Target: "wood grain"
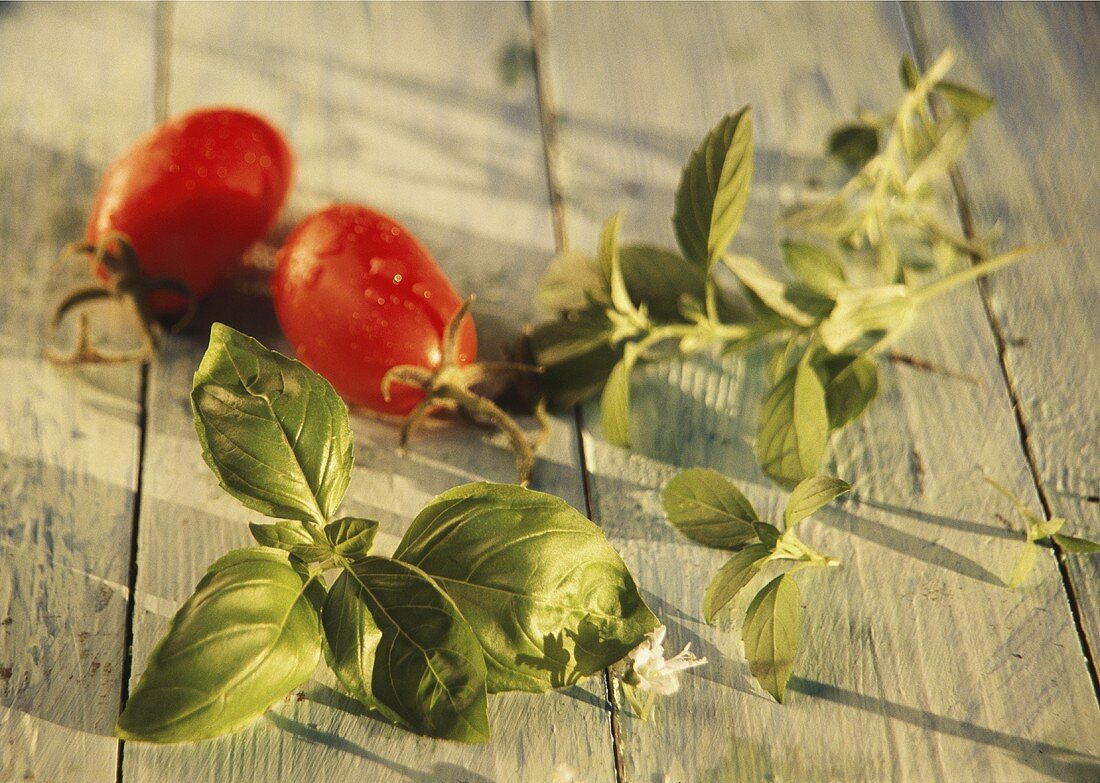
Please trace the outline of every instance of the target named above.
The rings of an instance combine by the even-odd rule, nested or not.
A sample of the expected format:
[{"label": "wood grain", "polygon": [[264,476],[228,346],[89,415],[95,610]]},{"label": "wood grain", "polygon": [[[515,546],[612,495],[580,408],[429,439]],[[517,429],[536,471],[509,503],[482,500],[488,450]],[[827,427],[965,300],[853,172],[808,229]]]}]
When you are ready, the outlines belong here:
[{"label": "wood grain", "polygon": [[[760,509],[775,514],[782,498],[759,474],[750,451],[761,387],[761,357],[717,363],[704,360],[643,373],[635,386],[634,438],[640,454],[607,447],[589,408],[585,445],[595,516],[625,553],[655,609],[669,625],[670,647],[690,642],[711,664],[696,671],[650,724],[623,717],[623,754],[629,780],[1004,780],[1095,780],[1100,744],[1100,716],[1054,557],[1045,554],[1025,588],[1012,592],[1001,585],[1019,548],[1018,533],[998,522],[982,473],[999,476],[1023,494],[1030,480],[993,340],[977,291],[970,288],[932,305],[901,348],[941,366],[964,370],[976,383],[950,379],[902,366],[883,367],[883,391],[868,415],[832,445],[827,468],[855,483],[854,497],[807,524],[808,543],[843,559],[841,569],[804,578],[804,645],[785,707],[767,700],[748,673],[734,620],[706,627],[699,611],[703,590],[723,558],[679,538],[663,519],[657,492],[682,465],[709,465],[737,478]],[[566,232],[582,248],[592,248],[599,223],[616,208],[627,208],[624,237],[671,243],[672,196],[682,163],[703,133],[724,113],[753,103],[757,162],[752,198],[735,248],[775,261],[781,200],[819,155],[825,133],[859,106],[885,107],[896,98],[896,65],[908,42],[896,5],[547,5],[537,9],[545,18],[544,76],[560,146],[551,153],[565,206]]]},{"label": "wood grain", "polygon": [[[553,249],[533,80],[523,72],[514,86],[503,84],[497,61],[504,47],[527,40],[523,8],[513,5],[275,5],[183,4],[176,9],[168,97],[172,113],[208,103],[242,104],[263,113],[285,129],[299,157],[298,181],[281,231],[313,209],[333,201],[362,201],[394,215],[430,247],[461,292],[478,292],[477,319],[483,357],[494,357],[502,339],[533,314],[530,294]],[[253,727],[237,735],[198,745],[171,747],[125,744],[124,780],[371,780],[478,781],[549,780],[553,769],[564,762],[588,782],[613,779],[613,757],[600,681],[545,697],[497,696],[489,704],[494,740],[483,748],[425,739],[366,717],[322,673]],[[198,324],[171,344],[153,372],[139,545],[138,615],[135,619],[135,674],[139,674],[172,609],[189,594],[206,564],[228,549],[250,543],[246,523],[257,518],[222,492],[201,459],[187,403],[191,377],[205,347],[209,322],[220,319],[286,351],[266,299],[226,289],[205,305]],[[499,437],[458,428],[429,428],[417,436],[408,459],[397,455],[395,426],[355,415],[356,466],[344,511],[380,520],[379,549],[390,552],[413,515],[437,493],[470,480],[514,481],[513,459]],[[568,417],[555,424],[533,484],[584,508],[574,421]]]},{"label": "wood grain", "polygon": [[[151,8],[137,5],[96,8],[0,4],[0,51],[4,52],[0,92],[0,273],[4,282],[0,312],[0,660],[0,780],[114,781],[117,747],[112,731],[119,707],[128,592],[130,542],[139,441],[139,372],[133,367],[79,371],[61,371],[41,359],[51,309],[66,288],[90,282],[82,263],[56,261],[61,246],[82,237],[85,217],[103,169],[132,137],[148,128],[151,118],[153,26]],[[94,315],[97,328],[117,333],[124,325],[108,307]]]},{"label": "wood grain", "polygon": [[[959,52],[958,77],[996,95],[998,109],[981,124],[962,168],[970,205],[980,226],[1001,225],[1007,243],[1032,243],[1042,248],[1018,267],[992,278],[985,288],[1002,342],[1003,363],[1016,400],[1025,443],[1034,462],[1042,502],[1048,514],[1067,517],[1066,533],[1100,539],[1100,372],[1096,358],[1100,350],[1100,279],[1095,247],[1100,235],[1100,168],[1093,150],[1100,139],[1100,92],[1087,86],[1100,82],[1100,61],[1092,45],[1100,35],[1100,17],[1094,4],[1013,5],[1000,15],[976,5],[931,6],[914,15],[917,37],[933,52],[951,46]],[[1100,650],[1100,556],[1068,556],[1066,563],[1094,659]],[[1020,31],[1027,30],[1026,45],[1021,45]]]}]

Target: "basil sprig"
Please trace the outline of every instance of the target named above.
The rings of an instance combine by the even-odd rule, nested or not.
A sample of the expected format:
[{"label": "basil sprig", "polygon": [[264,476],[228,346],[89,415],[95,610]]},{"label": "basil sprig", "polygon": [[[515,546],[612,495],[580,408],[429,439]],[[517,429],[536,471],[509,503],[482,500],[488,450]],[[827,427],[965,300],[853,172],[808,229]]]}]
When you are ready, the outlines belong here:
[{"label": "basil sprig", "polygon": [[391,559],[371,554],[378,523],[354,517],[334,518],[348,486],[353,462],[347,409],[328,383],[304,366],[223,325],[214,324],[207,352],[195,377],[192,401],[203,455],[224,488],[246,506],[280,521],[249,526],[260,547],[234,551],[217,561],[174,617],[153,653],[118,722],[117,735],[130,741],[173,742],[201,740],[242,729],[311,676],[322,654],[347,692],[378,716],[422,734],[467,742],[487,742],[490,736],[486,695],[506,691],[540,692],[573,683],[618,662],[658,625],[625,565],[598,527],[558,498],[517,486],[475,482],[441,494],[416,517]]},{"label": "basil sprig", "polygon": [[782,703],[799,648],[800,622],[799,589],[793,575],[801,569],[836,566],[839,562],[808,547],[797,535],[797,525],[850,489],[846,482],[827,476],[812,476],[801,481],[790,494],[780,527],[761,520],[744,494],[729,480],[711,469],[692,468],[671,479],[661,495],[669,522],[688,537],[711,548],[733,550],[733,554],[718,571],[705,591],[703,614],[708,623],[714,623],[721,612],[766,569],[774,576],[756,592],[746,611],[742,637],[750,670],[764,689]]}]

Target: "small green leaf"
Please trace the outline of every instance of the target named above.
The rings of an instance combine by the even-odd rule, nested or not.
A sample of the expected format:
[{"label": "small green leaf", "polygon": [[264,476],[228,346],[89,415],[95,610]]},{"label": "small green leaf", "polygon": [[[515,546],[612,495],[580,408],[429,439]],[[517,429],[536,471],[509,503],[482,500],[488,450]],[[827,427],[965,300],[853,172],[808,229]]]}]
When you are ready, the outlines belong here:
[{"label": "small green leaf", "polygon": [[1064,518],[1055,517],[1048,520],[1039,520],[1033,527],[1031,535],[1032,540],[1039,540],[1050,537],[1059,532],[1066,523]]},{"label": "small green leaf", "polygon": [[970,120],[976,119],[989,112],[995,104],[994,98],[961,84],[950,81],[940,81],[936,86],[936,91],[941,94],[955,112]]},{"label": "small green leaf", "polygon": [[711,130],[692,154],[682,173],[676,195],[673,222],[677,240],[686,258],[694,262],[709,273],[736,233],[747,203],[753,166],[753,156],[750,108],[746,106],[736,114],[726,116]]},{"label": "small green leaf", "polygon": [[[682,321],[680,300],[686,297],[702,302],[705,297],[706,276],[704,270],[682,256],[666,249],[646,244],[631,244],[620,247],[620,262],[625,285],[633,301],[639,306],[645,306],[649,315],[655,319],[668,322]],[[737,312],[728,302],[720,298],[718,302],[720,314],[730,318]]]},{"label": "small green leaf", "polygon": [[902,86],[908,90],[914,89],[917,85],[920,79],[920,74],[911,56],[907,54],[902,57],[899,68],[899,74]]},{"label": "small green leaf", "polygon": [[1100,552],[1100,543],[1083,538],[1076,537],[1055,533],[1052,537],[1055,542],[1065,551],[1069,553],[1080,554],[1087,554]]},{"label": "small green leaf", "polygon": [[705,620],[709,623],[714,623],[716,616],[752,579],[759,571],[759,565],[772,551],[772,547],[762,543],[750,545],[737,552],[722,566],[706,589],[703,608]]},{"label": "small green leaf", "polygon": [[552,260],[538,287],[536,296],[538,304],[548,311],[561,312],[585,309],[593,299],[601,303],[609,302],[609,291],[596,259],[580,251],[566,250],[557,254]]},{"label": "small green leaf", "polygon": [[[331,616],[325,630],[335,669],[354,695],[366,693],[365,706],[384,705],[383,714],[395,715],[410,729],[429,736],[474,743],[488,742],[490,735],[487,712],[485,660],[473,630],[456,605],[431,577],[408,563],[370,555],[351,564],[343,574],[357,590],[341,584],[340,603],[325,604]],[[372,629],[349,601],[357,599],[365,606],[377,630]]]},{"label": "small green leaf", "polygon": [[843,266],[835,254],[816,245],[787,241],[782,244],[784,260],[791,272],[813,290],[831,297],[847,285],[847,278]]},{"label": "small green leaf", "polygon": [[809,327],[827,315],[833,307],[833,300],[799,283],[787,284],[772,275],[754,259],[746,256],[726,254],[723,258],[724,263],[731,269],[745,288],[769,311],[798,326]]},{"label": "small green leaf", "polygon": [[479,483],[462,486],[441,494],[420,512],[396,549],[395,557],[425,571],[452,597],[472,627],[486,655],[489,692],[516,690],[536,693],[568,685],[621,659],[659,624],[643,600],[628,569],[599,528],[559,498],[512,485]]},{"label": "small green leaf", "polygon": [[857,122],[843,125],[837,128],[830,134],[827,146],[828,154],[838,159],[850,169],[855,170],[861,169],[879,150],[879,137],[877,128],[865,123]]},{"label": "small green leaf", "polygon": [[319,612],[325,589],[282,550],[264,548],[237,550],[214,562],[193,593],[173,617],[163,638],[157,645],[117,724],[116,735],[125,740],[163,743],[204,740],[244,728],[312,675],[321,653]]},{"label": "small green leaf", "polygon": [[378,529],[378,521],[350,517],[346,517],[329,524],[324,529],[325,535],[335,554],[348,559],[357,559],[369,555]]},{"label": "small green leaf", "polygon": [[616,213],[605,222],[599,238],[597,260],[600,268],[609,282],[611,303],[619,313],[635,313],[636,309],[629,295],[622,272],[619,250],[618,239],[622,218],[622,211]]},{"label": "small green leaf", "polygon": [[623,357],[613,368],[602,393],[600,404],[602,432],[606,441],[612,445],[629,448],[630,444],[630,377],[638,355],[634,344],[628,342],[624,347]]},{"label": "small green leaf", "polygon": [[1033,568],[1038,551],[1038,546],[1030,540],[1025,543],[1018,560],[1009,579],[1006,584],[1010,588],[1014,588],[1020,585],[1027,577]]},{"label": "small green leaf", "polygon": [[764,401],[761,410],[756,447],[758,461],[765,473],[779,484],[792,488],[805,477],[816,474],[822,458],[829,429],[824,390],[814,370],[803,361],[783,377],[773,388]]},{"label": "small green leaf", "polygon": [[911,323],[916,311],[916,302],[905,285],[891,285],[868,288],[847,289],[838,293],[835,307],[819,328],[819,334],[827,350],[835,354],[841,354],[846,348],[868,336],[880,347],[901,334]]},{"label": "small green leaf", "polygon": [[801,481],[793,490],[787,504],[784,514],[785,529],[790,529],[842,494],[850,491],[851,487],[848,483],[836,478],[825,476],[812,476]]},{"label": "small green leaf", "polygon": [[689,538],[709,547],[723,549],[736,549],[755,536],[752,523],[759,520],[756,511],[748,500],[733,483],[716,471],[702,468],[691,468],[674,477],[665,487],[662,494],[662,502],[670,523]]},{"label": "small green leaf", "polygon": [[792,672],[799,645],[800,627],[800,600],[798,587],[791,574],[785,574],[772,580],[757,594],[749,605],[743,630],[743,639],[750,670],[764,689],[779,702],[783,702],[787,683]]},{"label": "small green leaf", "polygon": [[837,430],[856,419],[874,399],[878,391],[878,371],[875,363],[862,354],[845,353],[836,355],[823,352],[814,361],[814,367],[824,387],[830,430]]},{"label": "small green leaf", "polygon": [[217,322],[212,327],[209,347],[196,373],[191,397],[195,423],[205,460],[226,490],[249,508],[269,516],[324,524],[336,511],[348,486],[352,463],[352,439],[346,407],[326,380],[297,362],[267,349],[255,340]]},{"label": "small green leaf", "polygon": [[268,524],[249,523],[249,527],[255,540],[263,546],[275,548],[288,552],[295,552],[295,550],[304,550],[310,554],[301,558],[307,562],[323,559],[328,555],[327,551],[317,558],[312,557],[312,549],[326,542],[314,536],[310,527],[303,523],[295,520],[285,520],[276,523]]},{"label": "small green leaf", "polygon": [[780,532],[774,525],[764,522],[755,522],[754,529],[760,541],[771,549],[774,549],[781,536]]},{"label": "small green leaf", "polygon": [[796,333],[784,344],[776,348],[769,360],[768,377],[773,386],[777,382],[798,363],[805,349],[805,333]]}]

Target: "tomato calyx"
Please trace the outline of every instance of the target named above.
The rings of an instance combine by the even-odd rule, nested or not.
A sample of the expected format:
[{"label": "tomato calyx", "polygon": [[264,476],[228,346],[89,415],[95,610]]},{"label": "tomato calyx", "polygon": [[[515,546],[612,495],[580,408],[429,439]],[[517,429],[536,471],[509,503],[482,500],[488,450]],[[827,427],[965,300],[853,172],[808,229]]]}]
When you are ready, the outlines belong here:
[{"label": "tomato calyx", "polygon": [[519,484],[526,486],[529,482],[535,459],[535,452],[548,435],[548,423],[542,403],[535,409],[541,428],[534,440],[530,440],[514,419],[492,400],[473,390],[478,385],[501,377],[543,372],[541,367],[510,361],[460,363],[457,358],[459,328],[475,299],[471,295],[448,322],[444,331],[439,365],[435,370],[416,365],[399,365],[388,370],[381,382],[383,397],[389,402],[393,383],[422,389],[427,394],[403,420],[399,440],[401,451],[405,453],[412,431],[435,409],[440,408],[461,413],[476,422],[484,422],[495,426],[506,435],[515,454]]},{"label": "tomato calyx", "polygon": [[45,358],[52,363],[64,366],[96,364],[144,363],[150,361],[160,348],[165,328],[157,319],[150,305],[150,296],[163,291],[186,299],[186,310],[168,327],[173,331],[183,328],[192,318],[196,309],[196,297],[185,283],[170,277],[150,277],[141,270],[136,253],[128,237],[120,232],[109,232],[96,246],[86,242],[71,243],[62,250],[61,258],[80,257],[91,261],[95,269],[102,270],[106,277],[104,284],[86,286],[71,290],[56,308],[49,329],[49,337],[53,336],[69,312],[93,301],[115,300],[129,310],[140,331],[141,347],[126,351],[108,351],[98,347],[92,342],[87,313],[81,313],[76,347],[68,355],[49,345],[44,352]]}]

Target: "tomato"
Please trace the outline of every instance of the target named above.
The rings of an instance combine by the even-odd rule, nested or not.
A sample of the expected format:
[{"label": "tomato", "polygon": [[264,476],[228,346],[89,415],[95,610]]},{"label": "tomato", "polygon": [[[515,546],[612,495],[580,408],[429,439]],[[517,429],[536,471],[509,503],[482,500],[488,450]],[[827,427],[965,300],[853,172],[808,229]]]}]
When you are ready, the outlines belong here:
[{"label": "tomato", "polygon": [[[341,204],[316,212],[299,223],[278,253],[272,287],[276,313],[283,330],[302,362],[326,378],[348,402],[385,414],[401,416],[409,413],[425,396],[423,389],[395,384],[389,401],[383,398],[381,380],[392,367],[410,365],[437,371],[442,361],[444,329],[464,304],[431,255],[404,227],[388,217],[359,205]],[[476,360],[477,342],[473,321],[467,316],[459,326],[453,360],[456,365],[468,365]]]},{"label": "tomato", "polygon": [[[264,237],[273,225],[289,190],[293,172],[293,156],[281,132],[260,117],[237,109],[214,108],[195,111],[166,122],[140,138],[108,168],[97,195],[86,230],[87,243],[97,245],[115,231],[129,238],[143,273],[149,277],[168,277],[184,282],[197,297],[207,293],[252,244]],[[152,296],[152,308],[159,313],[178,308],[183,299],[172,294],[158,293]],[[106,280],[106,270],[96,269],[101,278]]]}]

